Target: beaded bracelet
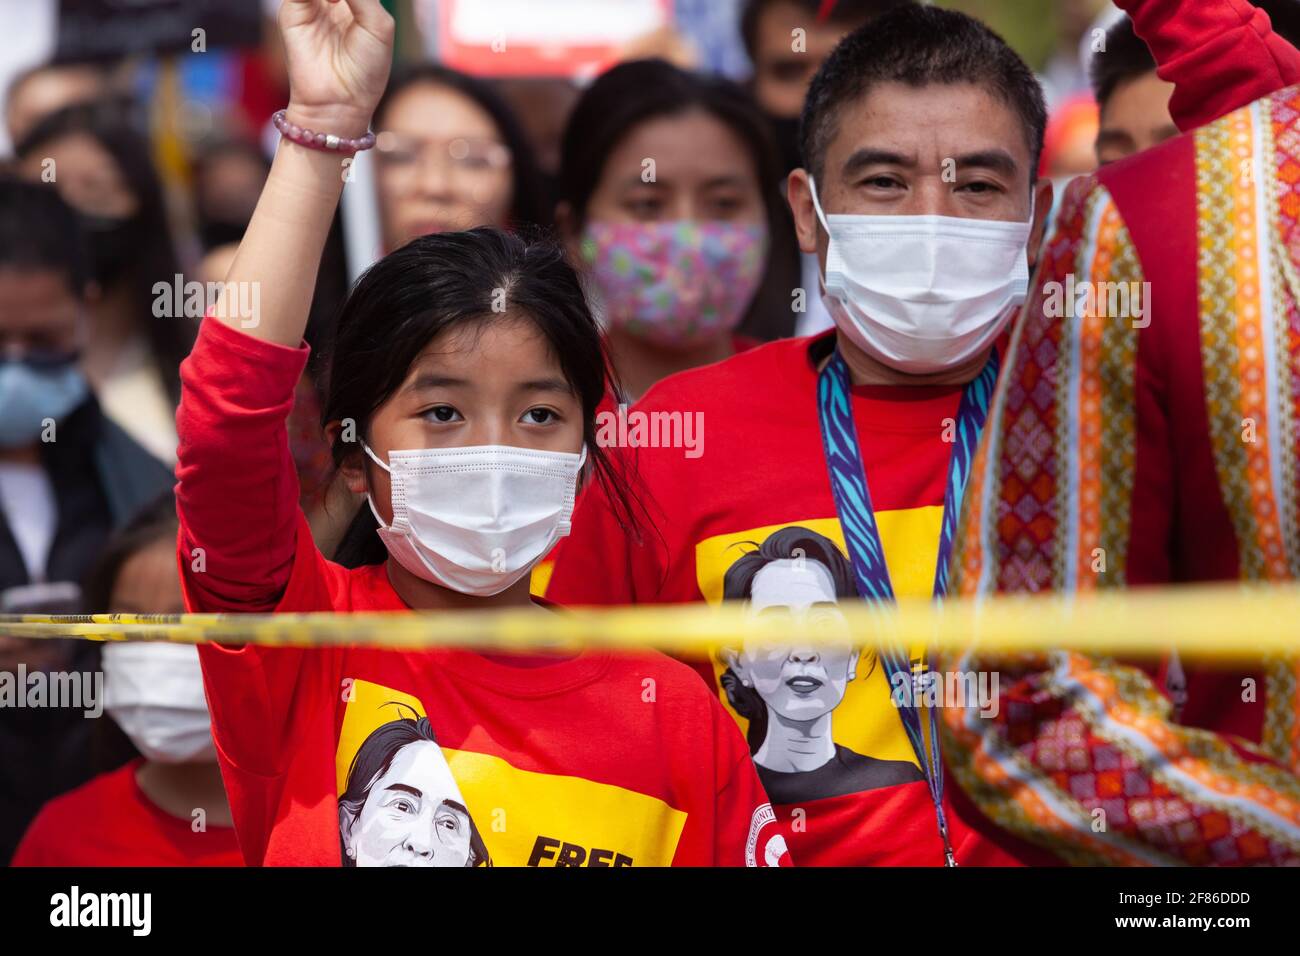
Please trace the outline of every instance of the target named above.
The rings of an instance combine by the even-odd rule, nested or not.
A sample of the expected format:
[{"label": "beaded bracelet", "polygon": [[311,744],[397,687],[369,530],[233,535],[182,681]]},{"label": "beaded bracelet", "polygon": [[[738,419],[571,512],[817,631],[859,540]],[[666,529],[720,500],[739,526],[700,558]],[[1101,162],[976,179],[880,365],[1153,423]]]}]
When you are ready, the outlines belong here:
[{"label": "beaded bracelet", "polygon": [[373,148],[377,138],[372,130],[359,138],[351,138],[318,132],[299,126],[288,121],[285,108],[272,115],[272,123],[282,136],[304,147],[324,150],[353,153]]}]

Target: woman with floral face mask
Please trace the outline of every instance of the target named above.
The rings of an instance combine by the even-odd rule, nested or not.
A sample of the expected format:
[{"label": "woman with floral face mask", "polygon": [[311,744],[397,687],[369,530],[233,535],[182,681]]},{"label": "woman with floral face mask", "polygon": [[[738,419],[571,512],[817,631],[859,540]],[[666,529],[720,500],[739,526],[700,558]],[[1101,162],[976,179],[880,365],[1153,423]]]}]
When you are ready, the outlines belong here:
[{"label": "woman with floral face mask", "polygon": [[774,148],[760,115],[740,88],[723,79],[688,73],[660,60],[623,63],[600,76],[578,101],[563,138],[557,219],[573,257],[586,271],[593,308],[602,321],[619,376],[633,398],[640,398],[656,381],[676,372],[724,359],[757,343],[736,333],[749,314],[767,266],[769,238],[782,222]]},{"label": "woman with floral face mask", "polygon": [[[528,572],[569,526],[575,493],[587,475],[630,508],[630,499],[596,441],[596,409],[608,391],[606,356],[576,275],[557,246],[489,228],[420,236],[381,259],[359,281],[339,314],[324,414],[335,460],[351,491],[367,497],[335,562],[318,552],[300,510],[284,427],[293,389],[308,357],[302,339],[317,262],[343,185],[341,162],[375,141],[367,132],[392,62],[393,22],[377,0],[287,0],[279,12],[292,90],[289,106],[275,121],[283,136],[268,181],[226,282],[261,286],[261,323],[245,330],[218,309],[203,321],[194,351],[183,366],[177,491],[182,579],[189,610],[213,612],[424,611],[512,607],[547,614],[529,598]],[[690,669],[652,654],[488,655],[450,648],[422,651],[203,645],[199,648],[217,750],[241,847],[249,864],[429,866],[491,859],[493,865],[733,865],[782,860],[784,843],[735,725]]]}]

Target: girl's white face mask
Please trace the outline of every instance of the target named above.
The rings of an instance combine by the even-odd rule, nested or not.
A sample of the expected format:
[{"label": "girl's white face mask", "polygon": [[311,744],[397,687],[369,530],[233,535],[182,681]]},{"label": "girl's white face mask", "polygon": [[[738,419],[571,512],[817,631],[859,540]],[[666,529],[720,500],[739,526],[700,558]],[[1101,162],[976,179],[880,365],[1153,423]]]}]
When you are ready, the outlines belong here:
[{"label": "girl's white face mask", "polygon": [[824,215],[812,177],[808,180],[816,213],[829,238],[822,297],[839,330],[878,362],[908,374],[927,374],[961,366],[992,346],[1027,295],[1029,277],[1027,247],[1033,221],[1010,222],[927,215]]},{"label": "girl's white face mask", "polygon": [[542,451],[510,446],[483,446],[391,451],[386,464],[363,442],[365,453],[390,474],[393,521],[386,527],[369,495],[370,506],[379,524],[379,534],[391,556],[413,575],[461,593],[485,597],[499,593],[519,581],[570,529],[578,478],[586,459],[586,448],[579,454]]}]

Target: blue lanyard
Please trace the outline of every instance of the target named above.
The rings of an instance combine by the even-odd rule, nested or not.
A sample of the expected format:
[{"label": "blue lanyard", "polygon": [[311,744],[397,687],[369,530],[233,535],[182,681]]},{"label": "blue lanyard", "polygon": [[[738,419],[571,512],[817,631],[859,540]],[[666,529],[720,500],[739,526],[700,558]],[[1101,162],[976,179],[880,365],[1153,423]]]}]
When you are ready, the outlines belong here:
[{"label": "blue lanyard", "polygon": [[[834,500],[854,572],[858,592],[864,600],[886,604],[896,601],[869,493],[852,410],[850,373],[837,348],[818,378],[818,409],[824,448]],[[948,586],[948,565],[964,490],[998,373],[999,359],[995,350],[979,375],[964,388],[955,425],[955,434],[947,481],[933,591],[935,598],[943,598]],[[912,692],[899,708],[900,716],[929,787],[948,866],[956,866],[942,801],[944,779],[935,707],[929,709],[930,748],[926,748],[919,707]],[[915,689],[908,648],[882,647],[877,653],[892,690],[902,678]]]}]

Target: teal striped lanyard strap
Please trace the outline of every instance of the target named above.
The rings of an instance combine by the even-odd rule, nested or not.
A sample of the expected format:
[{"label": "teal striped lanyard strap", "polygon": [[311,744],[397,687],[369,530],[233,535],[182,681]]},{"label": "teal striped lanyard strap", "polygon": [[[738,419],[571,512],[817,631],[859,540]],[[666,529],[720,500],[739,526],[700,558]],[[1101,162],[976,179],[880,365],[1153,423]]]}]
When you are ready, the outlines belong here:
[{"label": "teal striped lanyard strap", "polygon": [[[842,356],[837,348],[818,377],[819,418],[831,487],[860,596],[866,601],[893,604],[895,597],[869,493],[852,410],[851,375]],[[999,359],[995,349],[979,375],[964,388],[955,424],[953,449],[949,465],[933,591],[936,600],[945,596],[948,584],[948,566],[963,494],[998,375]],[[943,805],[944,777],[935,707],[928,708],[931,747],[926,747],[919,707],[912,692],[899,706],[900,716],[929,787],[944,848],[946,865],[956,866]],[[914,687],[908,647],[880,647],[879,657],[892,689],[900,679]]]}]

